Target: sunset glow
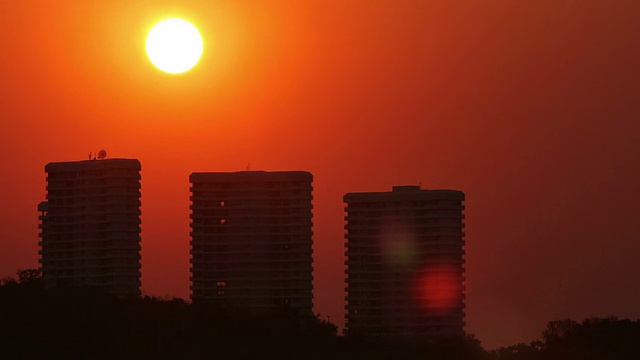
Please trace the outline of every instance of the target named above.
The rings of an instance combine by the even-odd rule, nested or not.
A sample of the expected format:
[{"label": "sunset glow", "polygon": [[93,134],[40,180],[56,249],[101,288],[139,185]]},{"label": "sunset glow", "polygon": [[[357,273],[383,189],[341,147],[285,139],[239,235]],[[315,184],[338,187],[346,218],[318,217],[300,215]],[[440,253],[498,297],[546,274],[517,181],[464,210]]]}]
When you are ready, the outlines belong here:
[{"label": "sunset glow", "polygon": [[165,72],[173,74],[179,74],[187,71],[197,64],[203,52],[203,43],[202,38],[197,28],[190,23],[182,19],[172,18],[163,21],[154,26],[147,37],[146,46],[147,55],[152,63],[159,69]]},{"label": "sunset glow", "polygon": [[[353,192],[388,192],[396,185],[419,185],[423,189],[460,189],[466,194],[462,248],[465,274],[465,331],[476,335],[487,349],[537,340],[548,320],[612,315],[640,319],[639,243],[636,224],[640,208],[640,122],[638,54],[640,39],[640,1],[379,1],[202,1],[51,1],[0,1],[4,24],[0,29],[0,151],[3,155],[0,165],[0,278],[15,277],[17,269],[39,268],[39,203],[47,198],[47,163],[87,160],[103,148],[110,158],[138,159],[141,164],[140,246],[142,295],[187,298],[191,295],[190,194],[189,175],[194,172],[307,171],[313,175],[313,312],[343,328],[346,321],[346,228],[344,195]],[[446,208],[442,214],[413,214],[429,223],[429,232],[412,231],[412,222],[382,223],[374,252],[361,254],[394,273],[425,274],[424,263],[437,264],[454,252],[445,234],[453,225],[435,220],[454,214]],[[402,300],[421,293],[447,293],[447,274],[408,278],[400,287]],[[396,291],[385,283],[381,291]]]}]

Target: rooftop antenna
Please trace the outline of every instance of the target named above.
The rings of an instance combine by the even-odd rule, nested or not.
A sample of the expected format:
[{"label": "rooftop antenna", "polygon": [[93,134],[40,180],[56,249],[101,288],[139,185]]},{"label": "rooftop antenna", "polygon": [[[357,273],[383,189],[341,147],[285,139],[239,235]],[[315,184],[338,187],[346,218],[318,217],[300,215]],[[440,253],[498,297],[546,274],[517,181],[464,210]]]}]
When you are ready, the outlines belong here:
[{"label": "rooftop antenna", "polygon": [[100,150],[97,155],[97,159],[103,160],[102,159],[106,158],[107,154],[108,153],[104,150]]}]

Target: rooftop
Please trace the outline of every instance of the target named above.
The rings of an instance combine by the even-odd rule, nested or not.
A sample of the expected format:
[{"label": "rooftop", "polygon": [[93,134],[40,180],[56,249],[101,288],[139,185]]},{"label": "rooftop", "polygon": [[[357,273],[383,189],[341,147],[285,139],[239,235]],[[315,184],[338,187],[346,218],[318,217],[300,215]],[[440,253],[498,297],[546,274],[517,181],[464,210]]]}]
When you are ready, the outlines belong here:
[{"label": "rooftop", "polygon": [[218,181],[222,182],[227,181],[235,182],[244,181],[248,182],[253,181],[290,181],[294,180],[301,181],[312,181],[313,177],[311,173],[306,171],[239,171],[237,172],[195,172],[190,175],[190,182],[209,181]]},{"label": "rooftop", "polygon": [[449,189],[421,189],[420,186],[414,185],[403,185],[401,186],[393,186],[392,191],[384,192],[362,192],[348,193],[344,195],[344,202],[365,201],[380,201],[420,199],[427,199],[432,200],[439,199],[456,200],[465,201],[465,195],[462,191]]},{"label": "rooftop", "polygon": [[131,159],[112,158],[108,159],[74,161],[62,162],[54,162],[48,163],[45,167],[45,172],[76,171],[87,169],[94,170],[98,169],[121,168],[132,168],[136,170],[141,170],[141,165],[138,159]]}]

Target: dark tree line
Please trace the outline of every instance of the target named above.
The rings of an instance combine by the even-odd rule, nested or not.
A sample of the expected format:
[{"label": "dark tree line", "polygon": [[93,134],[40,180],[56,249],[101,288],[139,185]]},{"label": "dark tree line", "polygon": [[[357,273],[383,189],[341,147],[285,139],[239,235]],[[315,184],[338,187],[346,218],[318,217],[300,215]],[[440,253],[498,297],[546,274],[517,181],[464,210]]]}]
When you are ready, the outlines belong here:
[{"label": "dark tree line", "polygon": [[640,359],[640,325],[638,321],[607,319],[589,319],[579,323],[571,320],[551,321],[539,341],[506,347],[492,351],[483,350],[478,340],[471,336],[418,343],[394,339],[339,336],[336,326],[315,316],[298,314],[290,308],[282,307],[258,314],[206,302],[188,303],[181,299],[162,299],[151,297],[131,299],[119,299],[89,287],[69,287],[43,288],[38,270],[18,271],[18,280],[3,278],[0,282],[0,359],[127,359],[131,358],[178,359],[371,359],[470,359],[502,360],[573,359]]},{"label": "dark tree line", "polygon": [[578,359],[582,360],[619,359],[640,359],[640,320],[631,321],[627,319],[621,320],[614,317],[608,318],[592,318],[579,322],[569,319],[549,322],[542,334],[542,340],[532,342],[528,344],[523,343],[499,349],[491,352],[492,359],[509,360],[565,360]]},{"label": "dark tree line", "polygon": [[472,338],[448,339],[436,343],[419,344],[377,339],[339,337],[335,325],[316,316],[299,314],[287,307],[277,308],[269,312],[251,313],[235,308],[222,306],[207,302],[189,303],[181,299],[162,299],[151,297],[120,299],[89,287],[59,287],[48,289],[43,288],[38,270],[19,271],[18,281],[4,278],[0,287],[0,359],[130,359],[332,359],[459,359],[480,359],[483,353],[478,341]]}]

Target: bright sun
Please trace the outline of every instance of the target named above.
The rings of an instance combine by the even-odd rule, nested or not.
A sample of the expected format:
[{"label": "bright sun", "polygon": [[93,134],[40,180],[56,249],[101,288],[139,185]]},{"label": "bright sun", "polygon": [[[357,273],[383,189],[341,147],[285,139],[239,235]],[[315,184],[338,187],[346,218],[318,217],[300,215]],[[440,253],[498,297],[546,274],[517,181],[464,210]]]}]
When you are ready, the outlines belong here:
[{"label": "bright sun", "polygon": [[151,62],[159,69],[165,72],[173,74],[179,74],[187,71],[197,64],[203,52],[203,42],[200,34],[196,27],[187,21],[176,18],[172,18],[163,21],[155,25],[147,36],[146,47],[147,54]]}]

